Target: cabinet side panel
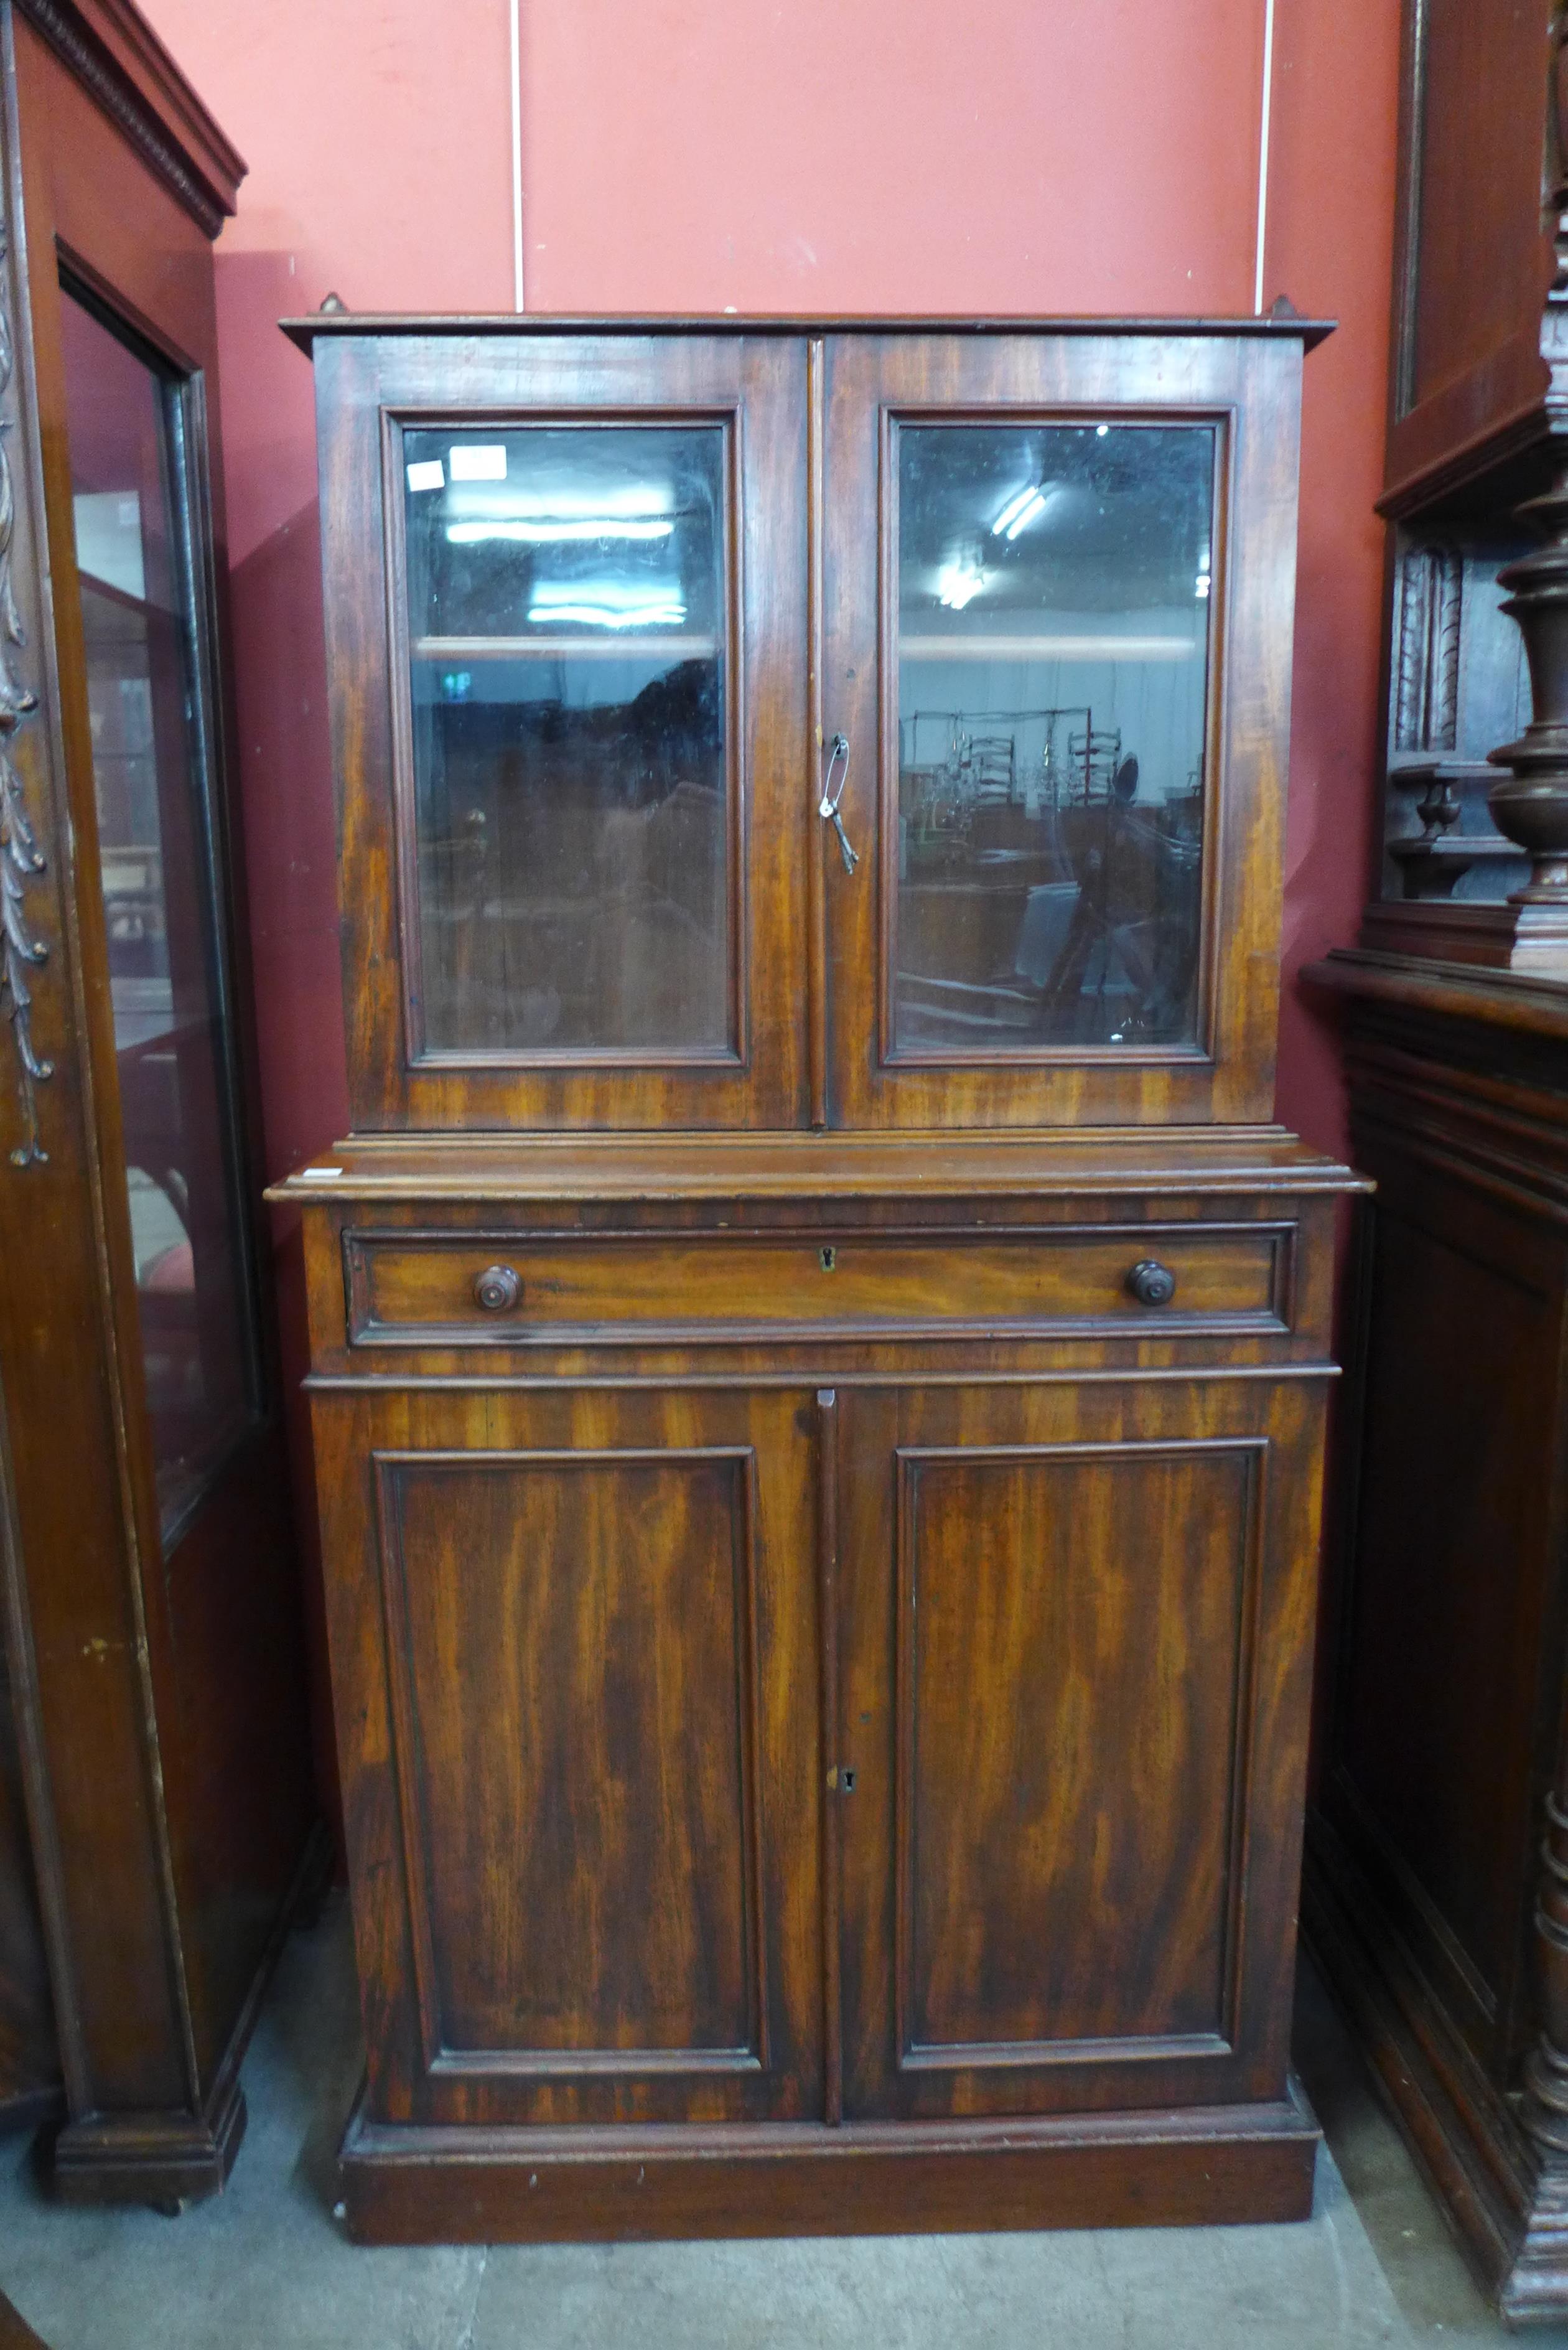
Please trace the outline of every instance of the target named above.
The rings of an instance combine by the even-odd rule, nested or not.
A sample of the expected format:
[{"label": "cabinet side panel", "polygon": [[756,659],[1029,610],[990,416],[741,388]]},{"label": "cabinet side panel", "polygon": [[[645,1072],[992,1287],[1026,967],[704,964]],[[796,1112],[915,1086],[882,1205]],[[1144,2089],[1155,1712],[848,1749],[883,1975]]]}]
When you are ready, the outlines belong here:
[{"label": "cabinet side panel", "polygon": [[1542,294],[1539,228],[1549,68],[1544,11],[1516,5],[1477,10],[1469,0],[1428,0],[1420,16],[1421,122],[1439,133],[1423,137],[1412,176],[1415,294],[1409,367],[1412,406],[1487,359],[1523,321]]},{"label": "cabinet side panel", "polygon": [[1397,1159],[1377,1167],[1385,1187],[1376,1212],[1360,1513],[1330,1806],[1376,1876],[1407,1937],[1483,2057],[1502,2031],[1525,1922],[1523,1856],[1533,1838],[1531,1751],[1535,1730],[1535,1676],[1552,1546],[1552,1491],[1541,1465],[1552,1457],[1561,1310],[1550,1263],[1558,1244],[1454,1185]]}]

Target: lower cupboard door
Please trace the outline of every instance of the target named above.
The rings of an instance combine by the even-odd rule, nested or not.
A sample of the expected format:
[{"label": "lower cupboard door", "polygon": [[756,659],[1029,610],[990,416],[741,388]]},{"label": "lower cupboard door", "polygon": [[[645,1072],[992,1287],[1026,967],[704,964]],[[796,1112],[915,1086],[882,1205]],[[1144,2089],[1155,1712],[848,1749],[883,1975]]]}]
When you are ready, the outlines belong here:
[{"label": "lower cupboard door", "polygon": [[1242,1380],[842,1392],[836,1467],[838,1727],[835,1772],[845,2118],[928,2117],[1184,2106],[1279,2096],[1286,2068],[1315,1581],[1322,1394],[1313,1384]]},{"label": "lower cupboard door", "polygon": [[816,1594],[816,1411],[811,1398],[783,1393],[447,1395],[431,1391],[317,1400],[318,1473],[325,1513],[332,1661],[369,2051],[371,2119],[472,2123],[691,2121],[818,2116],[822,2109],[819,1669]]}]

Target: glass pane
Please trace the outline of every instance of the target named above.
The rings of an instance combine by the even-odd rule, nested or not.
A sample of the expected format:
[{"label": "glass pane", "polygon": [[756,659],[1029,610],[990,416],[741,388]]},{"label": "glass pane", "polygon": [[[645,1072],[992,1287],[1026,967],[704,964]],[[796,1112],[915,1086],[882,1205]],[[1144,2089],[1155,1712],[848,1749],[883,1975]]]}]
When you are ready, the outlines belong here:
[{"label": "glass pane", "polygon": [[175,390],[68,294],[62,301],[68,434],[106,926],[140,1337],[161,1506],[167,1530],[252,1415],[257,1393],[244,1230],[233,1170],[229,1044],[220,981],[180,463],[181,410]]},{"label": "glass pane", "polygon": [[724,1054],[734,1048],[729,961],[722,428],[559,425],[480,432],[409,431],[404,437],[420,939],[424,1046],[433,1052]]},{"label": "glass pane", "polygon": [[1094,425],[905,427],[899,432],[899,790],[895,1048],[936,1054],[1194,1042],[1197,1014],[1214,450],[1213,428]]}]

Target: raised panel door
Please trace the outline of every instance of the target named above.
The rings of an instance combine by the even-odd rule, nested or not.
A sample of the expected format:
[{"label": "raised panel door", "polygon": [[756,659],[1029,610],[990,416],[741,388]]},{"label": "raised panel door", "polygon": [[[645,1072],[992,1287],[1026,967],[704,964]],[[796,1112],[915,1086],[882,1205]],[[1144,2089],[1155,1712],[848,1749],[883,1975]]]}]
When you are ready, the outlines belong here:
[{"label": "raised panel door", "polygon": [[846,1398],[838,1482],[841,1686],[837,1757],[842,1878],[845,2115],[855,2117],[997,2113],[1201,2102],[1281,2094],[1285,2054],[1278,1997],[1290,1974],[1314,1572],[1312,1450],[1319,1409],[1307,1388],[1165,1385],[887,1391]]},{"label": "raised panel door", "polygon": [[422,2118],[563,2121],[800,2117],[820,2110],[815,1519],[811,1504],[814,1419],[789,1396],[637,1399],[556,1395],[470,1409],[456,1398],[382,1399],[340,1505],[375,1596],[341,1595],[385,1659],[361,1691],[362,1650],[348,1651],[357,1696],[372,1706],[382,1805],[350,1825],[361,1930],[374,1948],[404,1947],[399,2017],[371,2037],[371,2082],[386,2110],[406,2094]]}]

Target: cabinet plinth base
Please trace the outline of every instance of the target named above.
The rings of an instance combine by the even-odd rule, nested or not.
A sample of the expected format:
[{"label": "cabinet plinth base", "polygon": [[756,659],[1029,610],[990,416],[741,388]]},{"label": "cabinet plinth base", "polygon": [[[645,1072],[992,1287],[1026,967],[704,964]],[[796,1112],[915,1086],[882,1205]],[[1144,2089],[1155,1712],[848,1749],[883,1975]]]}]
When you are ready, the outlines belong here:
[{"label": "cabinet plinth base", "polygon": [[79,2204],[140,2203],[171,2209],[220,2193],[226,2182],[245,2129],[246,2107],[236,2071],[225,2080],[213,2111],[204,2116],[162,2114],[98,2116],[67,2125],[54,2143],[50,2185],[59,2200]]},{"label": "cabinet plinth base", "polygon": [[374,2124],[355,2108],[339,2154],[348,2234],[360,2243],[607,2241],[943,2232],[1292,2221],[1310,2217],[1319,2131],[1293,2080],[1284,2099],[1262,2106],[966,2122],[646,2127],[622,2130],[495,2128]]},{"label": "cabinet plinth base", "polygon": [[1485,2079],[1454,2023],[1433,1998],[1403,1950],[1382,1901],[1326,1822],[1314,1819],[1303,1883],[1303,1935],[1314,1961],[1349,2023],[1376,2087],[1485,2293],[1510,2325],[1568,2319],[1568,2165],[1542,2164],[1520,2126],[1513,2102]]}]

